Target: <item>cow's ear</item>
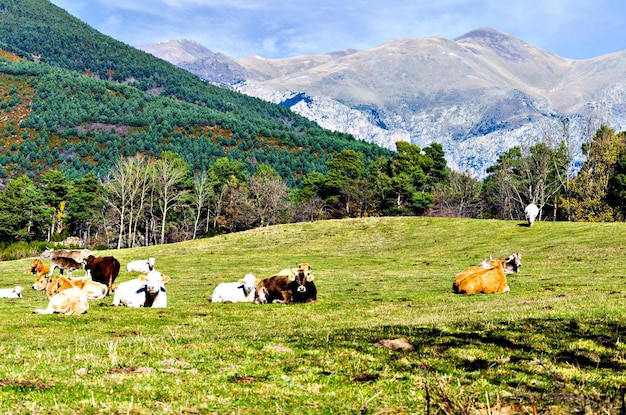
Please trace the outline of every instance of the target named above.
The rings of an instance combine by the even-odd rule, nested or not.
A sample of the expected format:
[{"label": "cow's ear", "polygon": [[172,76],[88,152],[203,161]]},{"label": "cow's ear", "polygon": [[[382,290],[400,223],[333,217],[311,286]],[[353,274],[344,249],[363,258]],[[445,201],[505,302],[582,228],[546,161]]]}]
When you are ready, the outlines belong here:
[{"label": "cow's ear", "polygon": [[164,275],[161,282],[164,284],[168,282],[170,280],[170,276]]},{"label": "cow's ear", "polygon": [[307,274],[306,280],[310,282],[312,282],[315,278],[313,274],[309,274],[308,276]]},{"label": "cow's ear", "polygon": [[142,275],[138,276],[138,279],[141,281],[147,281],[147,275]]}]

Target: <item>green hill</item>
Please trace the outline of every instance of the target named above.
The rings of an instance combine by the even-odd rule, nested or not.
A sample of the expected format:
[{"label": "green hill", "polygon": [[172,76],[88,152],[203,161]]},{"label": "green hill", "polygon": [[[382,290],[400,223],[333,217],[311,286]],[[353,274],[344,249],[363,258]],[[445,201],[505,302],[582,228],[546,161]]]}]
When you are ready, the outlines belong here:
[{"label": "green hill", "polygon": [[353,149],[365,156],[366,161],[391,152],[377,146],[359,141],[348,135],[328,131],[282,107],[211,85],[168,63],[101,34],[45,0],[2,1],[0,5],[0,47],[23,59],[17,62],[12,54],[3,53],[0,68],[0,133],[4,136],[0,175],[9,176],[23,172],[33,175],[48,168],[60,168],[71,179],[92,171],[103,174],[120,155],[133,155],[139,152],[154,156],[165,150],[177,151],[196,170],[205,169],[215,158],[225,156],[244,161],[251,172],[259,162],[273,166],[292,187],[308,172],[326,170],[325,163],[342,149]]},{"label": "green hill", "polygon": [[[626,383],[626,359],[624,309],[626,270],[620,263],[625,223],[538,222],[530,228],[513,221],[467,220],[415,217],[326,221],[270,227],[177,244],[101,252],[118,258],[123,265],[118,283],[137,276],[124,270],[127,261],[155,256],[156,268],[172,278],[167,285],[168,305],[166,309],[109,308],[112,298],[91,301],[88,313],[81,316],[37,316],[31,312],[48,304],[44,294],[26,288],[23,299],[0,300],[0,312],[4,317],[2,349],[5,358],[0,375],[0,400],[6,413],[46,413],[54,408],[54,414],[179,413],[402,414],[524,414],[619,414]],[[261,279],[299,262],[311,263],[319,296],[317,303],[296,305],[214,304],[209,301],[217,283],[237,280],[251,272]],[[522,272],[509,276],[510,293],[469,296],[451,294],[455,274],[489,256],[504,257],[513,252],[522,253]],[[30,286],[35,277],[26,274],[30,260],[0,262],[0,287]],[[415,349],[395,352],[375,345],[380,340],[406,338]]]}]

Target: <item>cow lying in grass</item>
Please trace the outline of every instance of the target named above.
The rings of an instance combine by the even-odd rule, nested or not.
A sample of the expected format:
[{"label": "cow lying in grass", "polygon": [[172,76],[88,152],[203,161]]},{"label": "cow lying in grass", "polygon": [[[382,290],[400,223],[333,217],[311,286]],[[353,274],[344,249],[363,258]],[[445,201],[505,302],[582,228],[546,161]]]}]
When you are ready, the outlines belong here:
[{"label": "cow lying in grass", "polygon": [[456,293],[470,295],[482,293],[486,294],[493,293],[506,292],[510,291],[504,272],[504,264],[507,260],[494,260],[495,264],[492,268],[484,268],[477,266],[469,267],[457,275],[453,284],[453,291]]},{"label": "cow lying in grass", "polygon": [[120,283],[115,292],[112,306],[144,307],[159,308],[163,308],[167,307],[167,297],[165,285],[171,278],[164,275],[157,271],[151,271],[145,275],[142,275],[135,279]]},{"label": "cow lying in grass", "polygon": [[50,298],[48,306],[46,309],[38,309],[34,310],[34,313],[41,314],[83,314],[87,312],[89,308],[88,300],[86,294],[80,289],[76,287],[72,287],[62,291]]},{"label": "cow lying in grass", "polygon": [[22,296],[22,290],[23,290],[21,286],[18,285],[12,288],[0,288],[0,298],[21,298]]},{"label": "cow lying in grass", "polygon": [[246,274],[244,278],[236,282],[220,283],[215,287],[212,297],[212,302],[216,303],[219,302],[226,303],[249,302],[254,302],[255,290],[257,282],[257,277],[253,274]]},{"label": "cow lying in grass", "polygon": [[79,278],[69,279],[63,276],[57,277],[52,277],[48,275],[41,275],[36,280],[32,287],[34,290],[43,291],[45,290],[47,297],[50,298],[62,291],[69,288],[78,288],[85,293],[88,299],[100,299],[105,297],[108,292],[107,286],[103,284],[96,282],[86,278]]},{"label": "cow lying in grass", "polygon": [[38,277],[42,275],[46,275],[49,274],[50,270],[49,266],[42,261],[42,260],[38,258],[34,258],[32,263],[31,265],[30,272]]},{"label": "cow lying in grass", "polygon": [[269,278],[260,281],[255,292],[254,303],[258,304],[275,303],[282,303],[286,304],[316,302],[317,298],[317,290],[314,282],[314,277],[310,272],[310,267],[306,269],[289,270],[290,275],[286,275],[282,272]]},{"label": "cow lying in grass", "polygon": [[129,262],[126,267],[127,272],[138,272],[147,273],[154,270],[155,262],[155,258],[151,257],[146,259],[141,260],[137,260]]}]

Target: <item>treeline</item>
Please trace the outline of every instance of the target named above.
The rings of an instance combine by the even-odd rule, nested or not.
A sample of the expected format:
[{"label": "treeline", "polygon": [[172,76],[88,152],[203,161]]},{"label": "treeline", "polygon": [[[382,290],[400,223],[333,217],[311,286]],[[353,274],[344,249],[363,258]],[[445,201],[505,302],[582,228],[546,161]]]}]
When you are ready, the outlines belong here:
[{"label": "treeline", "polygon": [[139,155],[119,158],[106,176],[98,178],[93,172],[72,181],[60,170],[49,170],[40,175],[37,183],[25,175],[12,179],[0,195],[0,241],[60,241],[69,236],[79,236],[87,246],[117,248],[161,244],[191,239],[206,235],[237,231],[280,223],[373,215],[422,215],[433,203],[432,189],[450,175],[440,144],[433,144],[423,149],[409,143],[399,143],[397,153],[390,157],[381,156],[367,166],[362,154],[352,150],[344,150],[327,163],[327,173],[313,172],[304,177],[302,187],[290,188],[277,171],[267,164],[257,164],[254,173],[248,173],[245,163],[227,157],[219,158],[205,171],[195,172],[179,154],[165,150],[158,159]]},{"label": "treeline", "polygon": [[618,133],[603,125],[581,148],[586,160],[575,173],[572,167],[572,159],[565,141],[554,147],[544,143],[539,143],[524,151],[519,147],[514,147],[499,156],[496,164],[488,169],[488,176],[482,181],[457,173],[452,173],[449,180],[438,185],[434,192],[434,203],[430,213],[438,216],[513,219],[522,219],[524,206],[532,202],[540,207],[542,219],[550,220],[585,221],[623,221],[626,217],[626,132]]}]

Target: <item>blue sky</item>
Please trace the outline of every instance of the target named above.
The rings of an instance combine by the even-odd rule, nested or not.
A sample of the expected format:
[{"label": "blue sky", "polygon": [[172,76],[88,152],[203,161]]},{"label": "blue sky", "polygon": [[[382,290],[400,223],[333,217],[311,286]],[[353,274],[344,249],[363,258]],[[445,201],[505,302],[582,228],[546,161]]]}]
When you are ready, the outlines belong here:
[{"label": "blue sky", "polygon": [[453,39],[479,27],[490,27],[508,33],[536,46],[566,58],[584,59],[626,49],[626,2],[622,0],[416,0],[136,0],[51,0],[55,4],[101,32],[132,46],[177,39],[195,40],[215,52],[220,52],[235,58],[258,55],[268,58],[278,58],[309,54],[319,54],[348,48],[369,49],[390,40],[407,37],[422,38],[440,36]]}]

